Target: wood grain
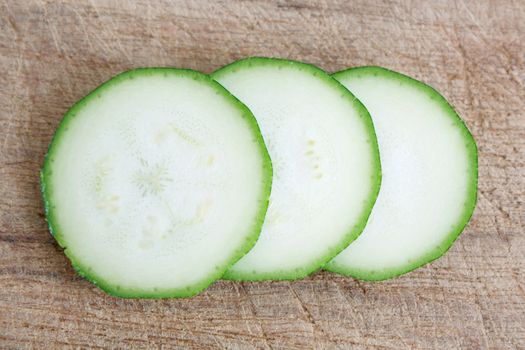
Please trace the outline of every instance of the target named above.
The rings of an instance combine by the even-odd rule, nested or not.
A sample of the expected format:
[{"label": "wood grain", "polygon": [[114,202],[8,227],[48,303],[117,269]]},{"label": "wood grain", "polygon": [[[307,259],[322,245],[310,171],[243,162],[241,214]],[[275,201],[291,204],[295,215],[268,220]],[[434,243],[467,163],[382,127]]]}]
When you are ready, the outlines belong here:
[{"label": "wood grain", "polygon": [[[409,349],[525,349],[525,78],[525,1],[305,1],[144,1],[32,1],[0,0],[0,348],[164,348],[295,349],[304,348]],[[382,283],[365,283],[323,272],[298,282],[237,283],[220,281],[199,296],[183,300],[124,300],[112,298],[75,275],[68,262],[47,231],[39,196],[38,174],[46,148],[59,121],[69,106],[103,81],[123,70],[140,66],[170,66],[187,67],[209,72],[235,59],[255,55],[287,57],[317,64],[330,72],[354,65],[381,65],[410,74],[438,88],[452,102],[469,126],[479,145],[479,202],[471,223],[451,250],[441,260],[400,278]]]}]

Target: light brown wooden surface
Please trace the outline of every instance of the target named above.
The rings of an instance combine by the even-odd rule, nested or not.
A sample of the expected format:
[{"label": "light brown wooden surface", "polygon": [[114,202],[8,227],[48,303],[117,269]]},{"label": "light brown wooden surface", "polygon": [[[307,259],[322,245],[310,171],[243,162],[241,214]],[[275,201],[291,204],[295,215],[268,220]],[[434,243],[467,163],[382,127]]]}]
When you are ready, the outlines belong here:
[{"label": "light brown wooden surface", "polygon": [[[0,11],[0,348],[59,348],[64,347],[286,349],[313,348],[400,349],[525,349],[525,163],[525,1],[356,1],[227,1],[214,3],[202,0],[173,2],[140,1],[1,1]],[[479,199],[474,217],[462,236],[441,260],[400,278],[382,283],[365,283],[323,272],[301,281],[257,283],[218,282],[201,295],[185,300],[124,300],[110,297],[76,275],[46,229],[39,195],[38,174],[46,148],[63,113],[74,102],[114,74],[137,66],[168,66],[187,67],[209,72],[235,59],[253,55],[276,56],[308,61],[330,71],[357,65],[382,65],[414,76],[438,88],[464,117],[479,146]]]}]

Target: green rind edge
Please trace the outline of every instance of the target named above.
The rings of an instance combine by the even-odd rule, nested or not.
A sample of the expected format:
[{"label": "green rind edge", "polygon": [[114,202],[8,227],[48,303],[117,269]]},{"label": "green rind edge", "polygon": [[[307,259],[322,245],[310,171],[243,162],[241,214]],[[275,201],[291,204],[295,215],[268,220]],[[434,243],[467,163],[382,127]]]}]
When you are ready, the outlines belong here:
[{"label": "green rind edge", "polygon": [[367,281],[379,281],[393,278],[412,271],[437,259],[444,255],[450,248],[454,242],[460,235],[472,216],[476,205],[477,199],[478,165],[478,152],[475,140],[464,122],[449,102],[434,88],[420,81],[400,73],[378,66],[364,66],[352,68],[337,72],[331,75],[336,79],[350,75],[368,75],[381,76],[385,77],[406,83],[415,88],[424,92],[441,106],[459,128],[465,140],[471,172],[470,176],[471,180],[467,192],[467,200],[464,205],[464,210],[454,228],[448,236],[433,250],[423,255],[408,265],[399,268],[387,269],[379,271],[349,268],[344,266],[338,265],[332,262],[326,265],[325,269],[329,271]]},{"label": "green rind edge", "polygon": [[285,59],[265,57],[250,57],[233,62],[217,70],[211,74],[212,78],[219,79],[222,75],[242,69],[257,66],[271,65],[277,67],[294,67],[309,73],[322,80],[328,85],[347,97],[347,99],[357,111],[364,125],[369,137],[372,156],[374,163],[372,168],[370,193],[367,200],[362,207],[362,212],[357,222],[348,232],[339,244],[330,248],[325,255],[310,264],[298,269],[277,271],[269,273],[250,273],[236,272],[229,270],[224,274],[223,279],[239,281],[287,280],[295,280],[303,278],[319,270],[334,257],[342,251],[361,234],[366,224],[379,192],[381,181],[381,167],[379,149],[372,119],[366,107],[347,89],[339,82],[317,66],[302,62]]},{"label": "green rind edge", "polygon": [[[194,296],[205,289],[224,274],[227,270],[254,246],[259,236],[269,202],[273,172],[271,160],[255,117],[245,105],[209,76],[194,70],[186,69],[155,67],[138,68],[123,72],[113,77],[96,88],[83,98],[77,102],[67,111],[56,130],[44,159],[43,167],[40,172],[40,186],[46,219],[51,234],[63,249],[65,254],[78,274],[97,286],[108,294],[116,297],[129,298],[180,298]],[[106,90],[118,83],[139,76],[156,74],[186,76],[198,81],[204,82],[210,85],[220,94],[229,100],[240,112],[249,125],[254,138],[258,145],[263,165],[263,178],[259,212],[256,217],[249,234],[244,242],[230,257],[225,264],[216,269],[205,279],[193,285],[183,288],[148,290],[136,288],[120,288],[94,273],[80,262],[67,248],[67,244],[60,232],[52,203],[52,186],[51,182],[52,160],[55,151],[59,146],[62,134],[66,131],[69,123],[80,110],[88,103]]]}]

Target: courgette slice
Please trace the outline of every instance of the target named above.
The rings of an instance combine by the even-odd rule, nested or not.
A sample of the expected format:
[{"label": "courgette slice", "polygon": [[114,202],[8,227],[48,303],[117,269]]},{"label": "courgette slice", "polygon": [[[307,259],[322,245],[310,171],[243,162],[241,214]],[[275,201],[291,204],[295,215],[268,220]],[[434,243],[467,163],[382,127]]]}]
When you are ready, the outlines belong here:
[{"label": "courgette slice", "polygon": [[319,68],[308,64],[280,59],[262,58],[249,58],[238,61],[218,70],[211,75],[250,108],[257,119],[274,165],[274,178],[269,207],[260,238],[254,248],[225,274],[224,278],[250,281],[280,279],[291,280],[301,278],[319,269],[358,236],[364,227],[378,192],[380,183],[380,166],[378,148],[371,119],[366,109],[347,89]]},{"label": "courgette slice", "polygon": [[328,270],[365,280],[384,280],[408,272],[441,256],[450,248],[469,220],[475,207],[477,190],[477,150],[475,140],[452,106],[434,89],[423,83],[401,74],[379,67],[359,67],[333,74],[337,79],[361,100],[370,112],[376,128],[381,156],[383,179],[380,193],[367,225],[360,237],[326,266]]},{"label": "courgette slice", "polygon": [[41,174],[41,187],[50,230],[78,272],[110,294],[122,297],[158,298],[165,297],[186,297],[196,294],[218,278],[253,246],[259,234],[267,208],[272,176],[271,162],[255,119],[249,110],[221,86],[206,75],[194,71],[165,68],[145,68],[125,72],[106,82],[72,107],[62,120],[51,143]]}]

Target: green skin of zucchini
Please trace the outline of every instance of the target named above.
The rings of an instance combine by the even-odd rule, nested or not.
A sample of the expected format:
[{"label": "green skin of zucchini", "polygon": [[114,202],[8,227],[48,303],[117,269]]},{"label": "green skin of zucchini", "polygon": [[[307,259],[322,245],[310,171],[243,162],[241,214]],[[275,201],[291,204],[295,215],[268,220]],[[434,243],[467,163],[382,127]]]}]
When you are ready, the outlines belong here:
[{"label": "green skin of zucchini", "polygon": [[305,266],[291,270],[285,270],[268,273],[239,273],[229,270],[224,275],[222,279],[238,281],[290,280],[297,280],[305,277],[321,269],[333,258],[342,251],[359,236],[365,227],[369,216],[379,193],[382,176],[379,149],[373,123],[369,113],[365,106],[345,87],[338,81],[317,66],[302,62],[286,59],[263,57],[250,57],[233,62],[217,70],[210,75],[215,79],[224,74],[237,71],[247,67],[258,66],[273,66],[277,68],[291,66],[309,73],[314,76],[322,80],[328,85],[336,89],[357,109],[368,135],[370,142],[370,148],[373,157],[372,174],[370,174],[371,182],[370,192],[367,201],[363,203],[360,219],[354,226],[348,228],[347,232],[339,244],[327,250],[323,256]]},{"label": "green skin of zucchini", "polygon": [[468,223],[473,214],[477,200],[478,164],[478,152],[475,140],[466,125],[448,101],[436,90],[432,87],[422,82],[397,72],[382,67],[374,66],[364,66],[352,68],[334,73],[332,76],[337,79],[352,75],[357,77],[367,75],[380,76],[399,81],[400,83],[408,85],[423,92],[433,100],[437,102],[446,113],[461,132],[467,149],[470,173],[470,177],[467,200],[464,204],[462,213],[459,220],[455,224],[446,238],[434,249],[422,255],[409,264],[402,267],[382,270],[378,271],[371,271],[359,269],[354,269],[332,263],[328,263],[324,268],[326,270],[365,281],[379,281],[394,278],[414,270],[439,258],[447,252],[461,233]]},{"label": "green skin of zucchini", "polygon": [[[190,69],[162,68],[154,67],[150,68],[139,68],[121,73],[102,84],[76,103],[66,112],[55,133],[48,149],[40,175],[41,194],[46,218],[50,232],[71,262],[73,267],[79,275],[91,282],[111,296],[126,298],[180,298],[193,296],[202,291],[219,278],[236,262],[254,246],[260,233],[268,205],[273,173],[271,161],[256,120],[249,109],[223,87],[207,75]],[[124,288],[115,285],[99,276],[88,267],[83,265],[67,248],[67,243],[61,234],[61,229],[56,219],[55,212],[55,207],[52,202],[53,185],[50,180],[53,168],[53,161],[55,150],[58,146],[62,135],[67,132],[69,123],[82,108],[103,93],[107,89],[128,79],[133,79],[138,76],[151,75],[155,74],[167,76],[171,75],[188,76],[195,80],[205,82],[213,87],[217,93],[225,97],[241,112],[243,117],[248,122],[254,138],[259,146],[260,155],[263,163],[262,203],[249,233],[246,238],[224,264],[220,265],[205,279],[191,286],[183,288],[151,290]]]}]

